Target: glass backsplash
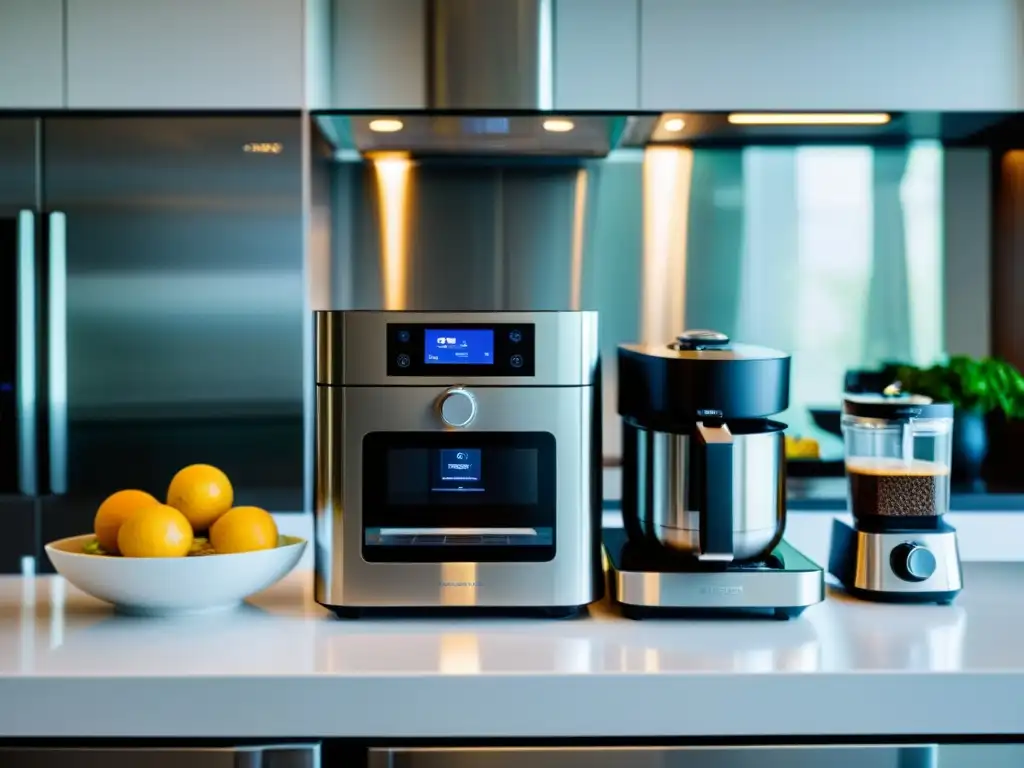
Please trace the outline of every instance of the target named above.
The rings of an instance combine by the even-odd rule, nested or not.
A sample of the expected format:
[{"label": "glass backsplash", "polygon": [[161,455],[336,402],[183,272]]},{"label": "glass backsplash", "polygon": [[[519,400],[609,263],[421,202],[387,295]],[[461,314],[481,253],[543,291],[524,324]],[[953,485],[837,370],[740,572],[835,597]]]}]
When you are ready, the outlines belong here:
[{"label": "glass backsplash", "polygon": [[[613,360],[617,343],[635,339],[668,340],[679,327],[717,329],[736,339],[792,352],[791,408],[783,416],[793,434],[811,435],[821,442],[824,459],[841,454],[840,440],[815,428],[808,408],[839,405],[846,369],[873,366],[892,358],[927,363],[943,355],[942,147],[930,142],[899,148],[846,147],[752,147],[734,150],[649,150],[645,156],[630,157],[606,166],[594,215],[591,280],[584,286],[583,305],[601,310],[602,353]],[[606,420],[615,418],[615,367],[607,367]],[[606,430],[606,456],[619,455],[618,429]]]},{"label": "glass backsplash", "polygon": [[693,149],[667,146],[618,150],[601,159],[412,159],[398,155],[331,162],[331,305],[336,308],[445,309],[599,309],[605,382],[605,456],[613,464],[620,452],[614,360],[616,345],[628,341],[668,342],[684,328],[712,328],[744,341],[793,352],[791,407],[783,417],[793,432],[820,440],[824,459],[840,455],[839,439],[815,429],[808,408],[839,406],[845,370],[897,359],[926,363],[943,354],[943,148],[936,142],[919,142],[897,147],[857,145]]}]

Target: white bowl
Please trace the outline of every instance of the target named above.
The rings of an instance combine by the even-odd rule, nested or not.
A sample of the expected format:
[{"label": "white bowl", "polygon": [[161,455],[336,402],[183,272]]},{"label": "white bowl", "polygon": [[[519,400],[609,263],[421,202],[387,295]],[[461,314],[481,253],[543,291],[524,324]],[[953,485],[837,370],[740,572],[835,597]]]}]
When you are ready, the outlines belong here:
[{"label": "white bowl", "polygon": [[95,537],[88,534],[53,541],[44,548],[56,571],[70,583],[87,594],[113,604],[118,611],[137,615],[166,616],[212,612],[238,607],[245,598],[271,586],[290,572],[302,556],[307,541],[294,537],[284,537],[281,545],[274,549],[246,553],[175,558],[128,558],[85,554],[82,548]]}]

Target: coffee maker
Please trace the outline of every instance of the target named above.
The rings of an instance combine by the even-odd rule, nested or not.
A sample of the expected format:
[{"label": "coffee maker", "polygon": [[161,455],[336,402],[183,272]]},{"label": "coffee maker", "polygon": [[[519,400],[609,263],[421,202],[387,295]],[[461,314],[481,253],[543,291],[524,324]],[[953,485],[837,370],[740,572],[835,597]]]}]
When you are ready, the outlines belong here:
[{"label": "coffee maker", "polygon": [[702,330],[685,332],[668,344],[629,344],[618,347],[618,407],[623,429],[622,529],[606,529],[603,534],[610,567],[610,592],[626,616],[758,613],[789,619],[824,598],[823,570],[783,540],[786,506],[785,425],[770,418],[788,408],[790,356],[780,351],[732,342],[725,334]]},{"label": "coffee maker", "polygon": [[849,506],[854,525],[835,519],[833,525],[828,572],[853,596],[874,601],[908,603],[952,603],[963,584],[955,529],[943,520],[949,506],[952,447],[953,405],[918,396],[848,395],[844,402],[842,419]]}]

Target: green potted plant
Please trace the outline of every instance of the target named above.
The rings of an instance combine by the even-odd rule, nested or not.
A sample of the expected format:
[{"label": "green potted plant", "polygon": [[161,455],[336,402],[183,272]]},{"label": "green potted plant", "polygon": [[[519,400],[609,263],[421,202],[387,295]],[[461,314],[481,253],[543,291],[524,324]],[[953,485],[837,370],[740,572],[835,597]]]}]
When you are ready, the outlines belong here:
[{"label": "green potted plant", "polygon": [[953,356],[947,362],[924,368],[903,364],[886,366],[902,391],[922,395],[953,404],[956,410],[953,438],[953,475],[959,481],[973,483],[980,482],[982,468],[988,449],[987,418],[991,415],[999,415],[1008,420],[1024,418],[1024,377],[1016,367],[1006,361],[995,358],[976,359],[965,356]]}]

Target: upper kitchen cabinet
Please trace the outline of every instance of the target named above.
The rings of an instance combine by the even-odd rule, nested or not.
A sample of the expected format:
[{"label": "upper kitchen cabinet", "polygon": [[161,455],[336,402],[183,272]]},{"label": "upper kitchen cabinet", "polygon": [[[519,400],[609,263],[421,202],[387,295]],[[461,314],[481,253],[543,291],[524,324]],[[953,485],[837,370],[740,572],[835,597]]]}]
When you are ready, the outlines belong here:
[{"label": "upper kitchen cabinet", "polygon": [[[172,2],[140,2],[136,0],[68,0],[66,11],[67,71],[67,107],[74,109],[300,109],[304,103],[303,44],[304,7],[302,0],[176,0]],[[29,5],[40,0],[17,0],[16,5]]]},{"label": "upper kitchen cabinet", "polygon": [[63,33],[64,13],[62,0],[1,0],[0,5],[0,109],[45,109],[62,107],[64,100],[64,50]]},{"label": "upper kitchen cabinet", "polygon": [[424,0],[333,0],[332,7],[331,97],[330,108],[338,110],[381,109],[424,109],[427,104],[426,46],[427,42],[426,20],[427,10]]},{"label": "upper kitchen cabinet", "polygon": [[555,7],[554,40],[554,107],[561,110],[597,110],[620,111],[633,110],[639,107],[639,0],[557,0]]},{"label": "upper kitchen cabinet", "polygon": [[1022,107],[1021,9],[1015,0],[793,0],[641,0],[641,107],[646,110],[863,110],[1016,110]]},{"label": "upper kitchen cabinet", "polygon": [[628,110],[638,108],[638,62],[639,0],[373,0],[332,0],[331,110]]}]

